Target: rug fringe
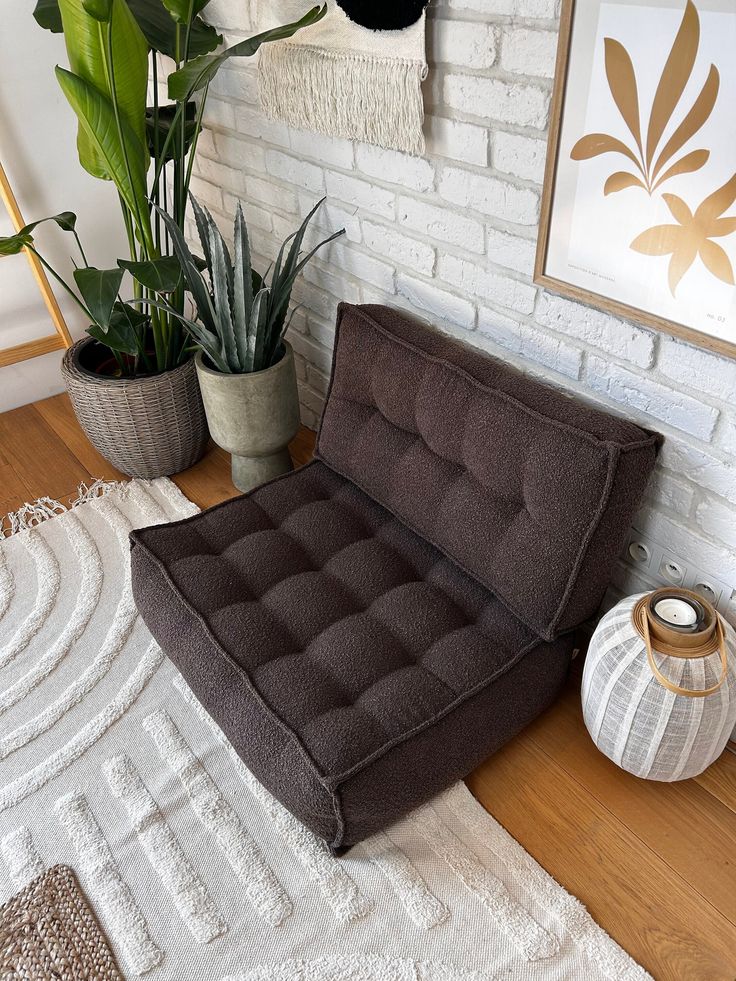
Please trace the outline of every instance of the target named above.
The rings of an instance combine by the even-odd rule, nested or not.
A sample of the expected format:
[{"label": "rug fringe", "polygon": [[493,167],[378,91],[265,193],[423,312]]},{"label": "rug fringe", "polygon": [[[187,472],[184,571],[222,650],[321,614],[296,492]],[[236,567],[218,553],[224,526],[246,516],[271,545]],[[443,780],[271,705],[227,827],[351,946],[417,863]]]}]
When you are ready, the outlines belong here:
[{"label": "rug fringe", "polygon": [[302,44],[281,43],[262,46],[259,53],[259,88],[262,107],[270,117],[282,120],[295,127],[315,131],[326,135],[361,141],[422,156],[425,149],[423,131],[424,111],[421,84],[427,73],[426,63],[406,59],[381,59],[358,53],[332,52]]},{"label": "rug fringe", "polygon": [[17,510],[7,514],[0,521],[0,540],[6,539],[17,533],[34,528],[46,521],[84,504],[116,491],[124,490],[128,483],[123,481],[109,481],[102,479],[96,479],[90,484],[82,483],[78,486],[77,497],[67,505],[49,497],[42,497],[33,502],[27,503]]}]

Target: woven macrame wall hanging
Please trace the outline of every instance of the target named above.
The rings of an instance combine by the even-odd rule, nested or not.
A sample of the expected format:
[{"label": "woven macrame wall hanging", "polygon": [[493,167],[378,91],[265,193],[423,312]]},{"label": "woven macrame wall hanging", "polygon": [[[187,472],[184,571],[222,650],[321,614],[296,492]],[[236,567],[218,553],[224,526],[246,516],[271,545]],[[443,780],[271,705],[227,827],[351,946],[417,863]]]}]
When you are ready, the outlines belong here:
[{"label": "woven macrame wall hanging", "polygon": [[[424,153],[422,83],[427,74],[425,47],[425,8],[430,0],[328,0],[328,12],[322,21],[288,40],[263,46],[259,55],[259,79],[262,108],[271,116],[298,128],[313,130],[326,135],[354,139],[415,154]],[[261,5],[260,30],[296,19],[305,13],[305,0],[273,0]]]}]

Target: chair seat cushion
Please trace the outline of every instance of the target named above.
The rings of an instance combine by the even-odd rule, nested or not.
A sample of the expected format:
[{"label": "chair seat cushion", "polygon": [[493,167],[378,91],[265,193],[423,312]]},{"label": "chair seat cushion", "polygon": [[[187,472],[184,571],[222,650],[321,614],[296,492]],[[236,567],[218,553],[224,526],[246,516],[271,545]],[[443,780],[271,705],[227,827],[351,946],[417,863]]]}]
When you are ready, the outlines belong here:
[{"label": "chair seat cushion", "polygon": [[306,824],[336,848],[348,846],[385,825],[466,773],[537,715],[555,697],[566,675],[571,646],[569,636],[546,644],[488,590],[349,481],[318,461],[299,471],[185,521],[142,529],[132,534],[135,601],[156,638],[257,778]]}]

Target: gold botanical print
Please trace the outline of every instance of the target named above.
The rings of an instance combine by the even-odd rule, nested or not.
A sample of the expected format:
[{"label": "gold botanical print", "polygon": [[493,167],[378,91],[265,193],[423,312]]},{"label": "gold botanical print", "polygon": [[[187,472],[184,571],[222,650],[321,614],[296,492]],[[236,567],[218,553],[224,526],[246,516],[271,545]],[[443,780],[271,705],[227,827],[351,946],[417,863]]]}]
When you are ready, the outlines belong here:
[{"label": "gold botanical print", "polygon": [[644,188],[650,195],[665,182],[678,175],[696,172],[705,165],[710,155],[709,149],[695,149],[672,161],[709,118],[718,96],[720,77],[715,65],[711,64],[709,73],[701,91],[661,150],[657,152],[665,130],[675,114],[694,69],[700,42],[700,19],[692,0],[687,0],[684,15],[657,87],[650,113],[645,138],[643,133],[636,73],[629,53],[619,41],[609,37],[604,39],[606,75],[613,100],[632,138],[633,145],[605,133],[592,133],[581,138],[572,149],[571,158],[578,161],[585,160],[607,153],[616,153],[624,156],[633,166],[633,170],[619,170],[610,175],[603,186],[605,196],[632,187]]},{"label": "gold botanical print", "polygon": [[662,196],[677,224],[658,225],[646,230],[631,243],[631,248],[638,252],[653,256],[671,255],[668,276],[670,289],[673,296],[681,279],[699,256],[706,267],[714,276],[728,284],[735,285],[734,272],[728,254],[713,239],[729,235],[736,231],[736,217],[722,217],[724,212],[736,201],[736,173],[728,182],[705,199],[693,214],[687,204],[677,195],[666,193]]}]

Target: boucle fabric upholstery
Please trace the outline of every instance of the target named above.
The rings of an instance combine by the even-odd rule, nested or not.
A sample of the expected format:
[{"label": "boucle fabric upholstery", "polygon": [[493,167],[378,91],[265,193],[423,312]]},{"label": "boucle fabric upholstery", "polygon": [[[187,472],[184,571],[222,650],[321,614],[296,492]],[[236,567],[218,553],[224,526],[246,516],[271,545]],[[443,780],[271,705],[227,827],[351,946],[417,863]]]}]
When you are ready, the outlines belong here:
[{"label": "boucle fabric upholstery", "polygon": [[330,393],[319,436],[318,456],[391,510],[498,595],[532,629],[549,640],[594,615],[652,469],[661,437],[574,399],[387,307],[355,307],[344,304],[339,307],[335,362]]},{"label": "boucle fabric upholstery", "polygon": [[[258,779],[299,818],[336,848],[344,848],[375,832],[465,774],[549,705],[565,679],[572,645],[569,629],[594,610],[654,457],[658,437],[583,407],[384,308],[340,308],[333,380],[318,445],[319,460],[292,474],[185,521],[139,530],[131,535],[135,601],[154,635]],[[607,526],[615,543],[601,541]]]}]

